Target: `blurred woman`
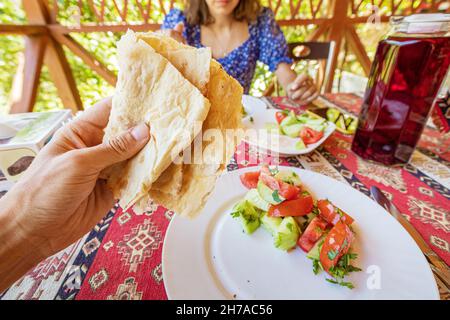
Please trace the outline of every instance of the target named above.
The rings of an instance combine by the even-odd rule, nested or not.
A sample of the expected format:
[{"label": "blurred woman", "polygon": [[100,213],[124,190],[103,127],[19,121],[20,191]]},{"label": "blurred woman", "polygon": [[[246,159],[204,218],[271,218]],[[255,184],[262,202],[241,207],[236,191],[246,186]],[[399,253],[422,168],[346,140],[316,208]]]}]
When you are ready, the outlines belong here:
[{"label": "blurred woman", "polygon": [[254,74],[257,61],[266,64],[271,72],[275,72],[278,79],[290,98],[300,104],[308,103],[317,97],[318,91],[314,81],[307,75],[298,75],[290,68],[292,61],[288,55],[288,47],[284,35],[275,20],[273,12],[269,8],[261,7],[258,0],[192,0],[186,2],[186,7],[184,11],[177,9],[171,10],[164,20],[162,29],[168,29],[171,37],[195,47],[210,47],[214,58],[220,63],[228,73],[241,83],[245,93],[248,93]]}]

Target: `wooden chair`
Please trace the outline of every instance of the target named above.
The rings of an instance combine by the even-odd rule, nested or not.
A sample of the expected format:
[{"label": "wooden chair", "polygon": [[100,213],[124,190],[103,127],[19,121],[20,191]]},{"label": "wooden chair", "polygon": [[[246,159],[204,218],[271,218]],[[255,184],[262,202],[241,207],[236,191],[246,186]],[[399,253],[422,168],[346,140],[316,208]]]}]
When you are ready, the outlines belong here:
[{"label": "wooden chair", "polygon": [[[293,59],[294,62],[292,68],[293,68],[301,61],[319,61],[319,69],[315,80],[319,87],[321,92],[323,92],[322,88],[325,88],[330,78],[331,67],[331,63],[335,48],[335,42],[297,42],[288,44],[289,52],[289,57]],[[273,81],[269,86],[264,93],[264,96],[268,96],[273,95],[274,91],[279,96],[279,84],[276,76]]]}]

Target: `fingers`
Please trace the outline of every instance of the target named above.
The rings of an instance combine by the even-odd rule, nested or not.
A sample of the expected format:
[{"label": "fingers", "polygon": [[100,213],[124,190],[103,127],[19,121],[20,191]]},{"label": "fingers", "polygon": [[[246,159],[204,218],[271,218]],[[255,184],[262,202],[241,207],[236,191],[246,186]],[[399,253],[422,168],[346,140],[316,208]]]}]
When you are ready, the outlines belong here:
[{"label": "fingers", "polygon": [[299,99],[303,101],[308,101],[308,102],[313,100],[312,97],[316,94],[317,90],[316,86],[314,85],[312,85],[301,95]]},{"label": "fingers", "polygon": [[79,116],[74,120],[76,121],[80,120],[85,121],[97,127],[102,128],[106,127],[108,122],[112,104],[112,97],[108,97],[98,102],[93,106],[87,109]]},{"label": "fingers", "polygon": [[100,101],[83,112],[72,121],[65,125],[62,129],[58,131],[53,140],[58,150],[64,151],[94,146],[101,143],[104,134],[103,129],[108,123],[112,102],[112,98],[108,97]]},{"label": "fingers", "polygon": [[307,80],[311,78],[309,76],[305,74],[300,74],[302,75],[297,76],[295,80],[294,80],[290,86],[289,91],[295,91],[302,87]]},{"label": "fingers", "polygon": [[129,159],[139,152],[146,144],[150,137],[149,127],[145,124],[141,124],[116,137],[97,146],[92,147],[79,150],[82,162],[89,164],[92,167],[99,171],[111,165]]},{"label": "fingers", "polygon": [[293,100],[300,104],[309,103],[317,97],[317,88],[315,85],[313,80],[306,74],[300,75],[293,81],[288,90],[288,96]]},{"label": "fingers", "polygon": [[303,95],[308,89],[308,87],[301,87],[301,88],[297,90],[294,92],[291,91],[289,98],[290,97],[293,101],[300,99]]}]

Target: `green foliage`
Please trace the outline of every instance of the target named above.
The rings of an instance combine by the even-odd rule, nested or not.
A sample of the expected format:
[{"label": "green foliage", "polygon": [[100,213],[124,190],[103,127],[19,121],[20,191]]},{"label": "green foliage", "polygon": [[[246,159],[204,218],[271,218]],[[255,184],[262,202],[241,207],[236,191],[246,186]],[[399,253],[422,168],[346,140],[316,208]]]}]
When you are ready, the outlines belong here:
[{"label": "green foliage", "polygon": [[[24,39],[19,36],[0,36],[0,114],[8,112],[7,107],[11,88],[15,72],[24,47]],[[102,97],[112,94],[113,89],[107,82],[88,67],[77,57],[69,51],[65,49],[66,56],[73,71],[83,104],[87,107],[91,105]],[[120,33],[106,32],[108,33],[98,33],[72,34],[73,37],[90,51],[112,71],[117,71],[115,42],[121,37]],[[79,23],[91,23],[97,20],[87,1],[82,1],[81,15],[77,9],[78,0],[57,0],[59,8],[58,15],[58,20],[62,25],[73,26]],[[62,108],[62,103],[58,96],[55,86],[51,81],[48,69],[44,67],[41,74],[39,90],[35,110],[39,111]],[[0,4],[0,23],[15,24],[26,24],[26,18],[21,6],[21,0],[2,0]],[[379,28],[373,25],[361,24],[357,30],[369,51],[369,56],[373,57],[377,42],[383,34],[387,32],[386,26]],[[261,95],[273,78],[273,74],[269,72],[267,66],[258,63],[250,93],[254,95]],[[313,31],[316,27],[312,26],[282,27],[288,42],[297,42],[304,41],[306,35]],[[362,70],[354,55],[348,54],[340,65],[340,69],[363,75]],[[105,9],[105,21],[109,23],[120,23],[121,19],[114,6],[113,1],[107,1]],[[129,23],[138,23],[143,21],[135,1],[129,1],[129,12],[127,18]],[[161,9],[160,1],[152,1],[151,21],[162,22],[164,15]],[[282,0],[282,4],[277,13],[276,18],[282,20],[291,19],[289,0]],[[303,1],[297,18],[311,18],[310,1]],[[364,0],[359,13],[366,15],[371,13],[371,0]],[[330,1],[325,1],[317,17],[326,17]],[[383,13],[389,13],[388,1],[384,1],[381,9]],[[408,10],[409,1],[403,1],[399,11]],[[306,65],[299,65],[296,72],[306,72]],[[162,1],[166,12],[168,11],[169,1]],[[262,0],[262,4],[268,6],[268,0]],[[317,5],[320,0],[312,0],[313,5]],[[178,0],[176,6],[180,7],[182,1]],[[123,1],[117,1],[120,7]]]}]

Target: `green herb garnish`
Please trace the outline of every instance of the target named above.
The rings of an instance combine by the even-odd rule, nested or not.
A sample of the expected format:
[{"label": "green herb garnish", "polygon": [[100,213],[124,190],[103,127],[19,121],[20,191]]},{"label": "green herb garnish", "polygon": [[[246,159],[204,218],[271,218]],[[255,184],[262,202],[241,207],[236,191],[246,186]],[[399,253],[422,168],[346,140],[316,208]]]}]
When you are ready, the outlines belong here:
[{"label": "green herb garnish", "polygon": [[234,211],[236,212],[231,212],[231,214],[230,215],[234,218],[236,218],[240,216],[240,212],[238,211]]},{"label": "green herb garnish", "polygon": [[291,223],[287,223],[286,226],[292,233],[293,231],[293,224]]},{"label": "green herb garnish", "polygon": [[279,171],[277,167],[273,168],[273,169],[269,167],[269,171],[272,176],[277,175],[275,174],[279,173]]},{"label": "green herb garnish", "polygon": [[315,259],[313,259],[313,272],[316,276],[322,269],[323,271],[323,268],[319,260]]},{"label": "green herb garnish", "polygon": [[346,287],[353,290],[354,286],[351,282],[338,281],[334,279],[331,279],[327,278],[326,281],[327,281],[334,284],[340,285]]},{"label": "green herb garnish", "polygon": [[341,257],[339,261],[336,266],[329,268],[329,274],[333,276],[334,280],[327,279],[327,281],[347,287],[350,289],[354,288],[353,284],[349,282],[344,282],[343,280],[345,276],[352,272],[358,272],[363,270],[350,264],[351,260],[357,259],[357,254],[353,253],[347,253]]},{"label": "green herb garnish", "polygon": [[327,255],[330,260],[334,260],[338,254],[339,252],[335,250],[332,250],[328,251]]},{"label": "green herb garnish", "polygon": [[279,203],[283,202],[282,201],[282,199],[280,198],[278,190],[274,190],[272,194],[272,196],[274,200],[275,201]]}]

